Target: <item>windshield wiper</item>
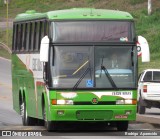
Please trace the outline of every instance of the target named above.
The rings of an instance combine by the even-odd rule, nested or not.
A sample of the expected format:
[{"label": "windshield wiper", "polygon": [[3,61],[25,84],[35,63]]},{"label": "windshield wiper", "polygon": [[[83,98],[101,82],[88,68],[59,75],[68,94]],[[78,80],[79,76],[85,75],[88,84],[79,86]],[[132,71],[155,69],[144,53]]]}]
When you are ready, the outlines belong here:
[{"label": "windshield wiper", "polygon": [[89,70],[91,73],[91,68],[89,66],[83,73],[79,79],[76,83],[73,88],[73,90],[75,90],[81,82],[88,72]]},{"label": "windshield wiper", "polygon": [[106,76],[111,84],[113,88],[117,88],[116,84],[115,83],[109,73],[105,66],[103,64],[103,58],[105,57],[102,57],[101,70],[100,77],[102,73],[102,69],[104,71]]},{"label": "windshield wiper", "polygon": [[[81,82],[85,76],[86,76],[89,70],[90,71],[90,76],[92,81],[92,75],[91,75],[91,67],[90,67],[90,62],[89,62],[89,67],[83,73],[74,86],[74,85],[73,90],[75,90]],[[89,60],[88,60],[89,61]]]}]

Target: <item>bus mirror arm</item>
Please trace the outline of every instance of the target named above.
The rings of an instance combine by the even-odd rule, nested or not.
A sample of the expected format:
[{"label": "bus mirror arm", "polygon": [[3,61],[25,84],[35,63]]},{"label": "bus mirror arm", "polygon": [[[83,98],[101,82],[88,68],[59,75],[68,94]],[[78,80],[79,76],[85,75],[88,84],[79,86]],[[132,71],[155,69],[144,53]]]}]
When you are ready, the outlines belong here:
[{"label": "bus mirror arm", "polygon": [[48,83],[48,79],[44,79],[45,83],[47,84]]},{"label": "bus mirror arm", "polygon": [[46,76],[46,68],[44,64],[43,66],[43,79],[45,83],[48,83],[48,80]]}]

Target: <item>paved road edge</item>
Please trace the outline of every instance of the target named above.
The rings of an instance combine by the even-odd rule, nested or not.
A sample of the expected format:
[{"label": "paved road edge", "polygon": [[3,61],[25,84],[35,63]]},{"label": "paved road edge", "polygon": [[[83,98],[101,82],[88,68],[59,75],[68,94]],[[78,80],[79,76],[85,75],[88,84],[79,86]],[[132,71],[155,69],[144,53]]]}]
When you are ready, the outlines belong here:
[{"label": "paved road edge", "polygon": [[142,122],[151,124],[155,124],[160,125],[160,118],[156,118],[152,117],[152,118],[148,116],[144,115],[141,115],[137,114],[136,122]]},{"label": "paved road edge", "polygon": [[11,60],[9,59],[3,58],[5,57],[0,57],[0,59],[1,59],[11,62]]}]

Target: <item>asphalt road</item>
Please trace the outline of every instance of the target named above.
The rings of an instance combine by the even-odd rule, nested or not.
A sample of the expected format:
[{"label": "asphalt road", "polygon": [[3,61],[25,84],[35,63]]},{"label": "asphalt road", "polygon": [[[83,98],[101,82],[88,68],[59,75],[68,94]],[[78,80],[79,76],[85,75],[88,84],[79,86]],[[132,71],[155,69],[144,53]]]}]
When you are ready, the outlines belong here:
[{"label": "asphalt road", "polygon": [[12,99],[11,88],[12,90],[11,81],[11,62],[7,60],[1,59],[0,57],[0,126],[4,126],[17,125],[21,125],[21,117],[13,110],[12,105]]},{"label": "asphalt road", "polygon": [[[13,110],[12,105],[12,100],[11,87],[12,89],[11,82],[11,62],[8,60],[7,60],[0,58],[0,130],[18,130],[29,131],[27,130],[33,131],[38,130],[43,132],[45,136],[46,135],[57,136],[56,138],[61,139],[65,139],[71,138],[69,139],[76,138],[81,138],[82,136],[86,136],[86,137],[90,136],[94,136],[91,138],[107,138],[104,136],[111,136],[116,135],[114,136],[124,135],[124,133],[122,132],[116,132],[114,128],[106,128],[102,130],[102,129],[100,126],[99,128],[95,127],[89,127],[75,128],[71,127],[67,129],[69,130],[63,130],[61,131],[48,133],[43,126],[22,126],[21,117]],[[129,132],[133,132],[136,130],[148,131],[148,129],[152,131],[159,129],[159,127],[156,127],[150,124],[146,123],[136,122],[132,122],[134,123],[130,123],[129,128]],[[152,117],[159,115],[159,111],[156,109],[150,109],[152,110],[147,110],[147,115],[151,116],[150,119],[152,119]]]},{"label": "asphalt road", "polygon": [[152,108],[150,109],[146,109],[146,112],[144,116],[158,118],[160,118],[160,109],[156,108]]}]

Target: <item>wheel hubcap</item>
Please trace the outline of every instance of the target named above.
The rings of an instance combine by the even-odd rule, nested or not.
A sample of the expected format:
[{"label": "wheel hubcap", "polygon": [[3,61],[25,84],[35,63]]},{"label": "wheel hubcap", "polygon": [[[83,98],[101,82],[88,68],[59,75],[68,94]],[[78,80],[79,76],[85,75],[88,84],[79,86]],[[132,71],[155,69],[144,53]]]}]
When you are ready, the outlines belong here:
[{"label": "wheel hubcap", "polygon": [[24,101],[20,106],[21,117],[24,117]]},{"label": "wheel hubcap", "polygon": [[46,115],[46,111],[44,107],[44,115],[43,115],[44,117],[44,121],[47,121]]}]

